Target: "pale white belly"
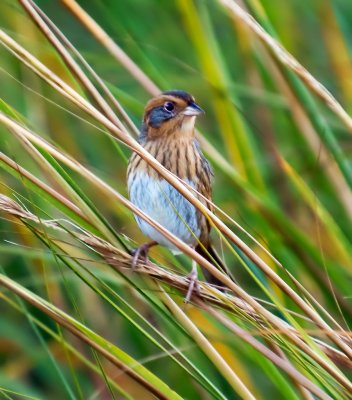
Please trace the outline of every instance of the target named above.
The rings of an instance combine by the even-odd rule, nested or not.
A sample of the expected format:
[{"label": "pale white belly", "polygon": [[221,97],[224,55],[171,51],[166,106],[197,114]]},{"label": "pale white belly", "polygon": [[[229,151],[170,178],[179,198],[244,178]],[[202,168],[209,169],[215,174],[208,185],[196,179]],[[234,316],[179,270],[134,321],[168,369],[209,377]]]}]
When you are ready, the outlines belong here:
[{"label": "pale white belly", "polygon": [[[197,211],[195,207],[187,200],[172,186],[164,180],[155,180],[143,172],[137,172],[133,181],[131,175],[128,180],[129,193],[131,202],[184,242],[191,246],[195,246],[200,235],[200,230],[198,226]],[[169,248],[175,253],[179,252],[177,248],[160,233],[149,224],[137,216],[135,216],[138,224],[144,234],[156,242]]]}]

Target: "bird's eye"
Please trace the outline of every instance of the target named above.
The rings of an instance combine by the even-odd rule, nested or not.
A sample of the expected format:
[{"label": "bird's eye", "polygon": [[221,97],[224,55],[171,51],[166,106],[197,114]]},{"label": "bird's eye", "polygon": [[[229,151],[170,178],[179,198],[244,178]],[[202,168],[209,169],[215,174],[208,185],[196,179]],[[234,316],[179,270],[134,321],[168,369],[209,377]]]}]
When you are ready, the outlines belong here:
[{"label": "bird's eye", "polygon": [[172,112],[173,111],[175,107],[173,103],[171,102],[166,102],[163,107],[164,109],[165,110],[169,112]]}]

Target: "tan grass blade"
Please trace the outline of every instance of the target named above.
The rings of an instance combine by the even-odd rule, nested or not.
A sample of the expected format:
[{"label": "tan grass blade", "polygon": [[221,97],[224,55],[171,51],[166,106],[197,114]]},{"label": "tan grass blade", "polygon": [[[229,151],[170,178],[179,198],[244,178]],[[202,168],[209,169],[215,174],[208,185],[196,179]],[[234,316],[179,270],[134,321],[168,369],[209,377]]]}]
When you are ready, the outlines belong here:
[{"label": "tan grass blade", "polygon": [[[113,135],[117,137],[137,153],[186,198],[205,215],[210,218],[214,225],[247,255],[267,276],[271,280],[303,310],[317,325],[321,329],[326,332],[333,342],[352,359],[352,349],[336,335],[332,329],[313,308],[309,305],[252,250],[200,201],[172,174],[166,169],[127,134],[121,131],[104,116],[70,87],[61,80],[30,54],[9,37],[5,32],[0,31],[0,39],[4,45],[20,56],[24,62],[67,98],[71,100],[107,128]],[[39,138],[15,124],[6,115],[1,115],[0,119],[8,126],[18,130],[25,136],[29,133],[29,137],[40,146],[44,146],[46,150],[78,172],[85,175],[93,183],[103,189],[105,193],[116,198],[128,208],[145,220],[152,224],[159,231],[167,237],[181,250],[207,269],[212,274],[241,297],[246,298],[247,293],[192,249],[171,235],[162,227],[153,221],[105,183],[73,160],[65,157]],[[261,307],[261,313],[266,313],[266,310],[255,302],[250,296],[247,300],[255,308]]]},{"label": "tan grass blade", "polygon": [[98,106],[107,118],[108,118],[120,129],[125,130],[125,127],[104,98],[95,87],[73,58],[50,28],[41,17],[33,5],[32,1],[28,0],[19,0],[25,10],[43,33],[52,45],[58,52],[64,61],[79,81],[86,89],[90,95],[96,102]]},{"label": "tan grass blade", "polygon": [[161,288],[160,296],[162,300],[171,311],[175,317],[190,334],[194,339],[198,345],[222,374],[235,391],[244,399],[256,399],[253,395],[236,374],[229,366],[212,345],[200,331],[196,325],[191,320],[180,308],[170,296]]},{"label": "tan grass blade", "polygon": [[96,22],[96,21],[85,12],[76,1],[72,0],[60,0],[71,12],[93,35],[97,40],[100,43],[116,58],[147,91],[153,95],[159,94],[160,90],[150,79],[107,34]]},{"label": "tan grass blade", "polygon": [[[228,296],[214,289],[208,284],[201,282],[199,291],[196,302],[199,305],[209,311],[208,303],[236,313],[240,313],[266,325],[265,320],[247,303],[243,300],[232,296]],[[115,267],[122,268],[130,268],[131,264],[132,256],[113,246],[109,243],[91,234],[81,230],[78,232],[70,231],[70,236],[74,236],[104,258],[108,264]],[[184,293],[188,291],[189,283],[187,277],[177,275],[165,270],[150,262],[146,264],[140,260],[137,265],[136,272],[147,275],[180,290]],[[42,227],[44,226],[61,232],[65,232],[62,226],[62,221],[58,222],[54,220],[43,220],[23,208],[13,200],[4,195],[0,195],[0,211],[4,212],[21,219],[34,222]],[[271,323],[275,321],[276,328],[271,329],[262,327],[262,329],[255,334],[262,334],[267,335],[271,333],[284,335],[291,339],[295,337],[294,343],[304,351],[311,355],[313,359],[317,359],[309,347],[299,340],[301,334],[285,322],[272,315]],[[352,368],[352,362],[342,353],[320,341],[312,338],[322,350],[333,360],[347,367]],[[322,365],[334,375],[328,365]],[[257,345],[253,347],[263,353],[263,348],[259,349]],[[340,335],[346,337],[346,332],[340,331]],[[277,361],[270,358],[275,364]],[[280,363],[276,364],[281,367]],[[247,339],[239,335],[245,340]]]},{"label": "tan grass blade", "polygon": [[[242,298],[257,312],[275,326],[277,326],[277,320],[272,318],[272,314],[259,304],[241,288],[196,252],[146,215],[140,210],[135,207],[126,199],[100,179],[98,178],[80,164],[64,155],[42,139],[23,128],[6,116],[0,113],[0,120],[12,130],[10,131],[15,131],[43,148],[56,158],[60,160],[73,169],[87,178],[92,183],[109,195],[116,197],[121,203],[145,220],[153,226],[164,235],[182,251],[187,254],[200,264],[206,268],[215,276],[223,282],[241,298]],[[314,316],[310,318],[324,331],[326,331],[329,337],[334,338],[334,342],[344,351],[344,348],[349,349],[349,346],[336,335],[334,331],[319,317],[323,324],[317,323],[316,318],[317,314],[309,307],[310,313]],[[308,346],[294,335],[290,338],[299,345],[304,347],[306,352],[334,374],[338,371],[331,370],[331,366],[327,365],[325,361]],[[338,372],[337,375],[346,386],[350,385]],[[308,307],[304,301],[294,292],[301,302]],[[345,351],[347,356],[348,352]]]},{"label": "tan grass blade", "polygon": [[249,333],[244,330],[232,321],[228,319],[222,314],[216,311],[215,309],[204,304],[197,303],[203,308],[211,315],[212,315],[225,326],[234,333],[261,353],[279,367],[287,373],[300,385],[307,389],[312,393],[322,399],[330,399],[332,398],[314,384],[296,369],[286,360],[280,357],[257,340]]},{"label": "tan grass blade", "polygon": [[87,218],[77,206],[64,196],[46,184],[41,180],[36,177],[4,154],[4,153],[0,152],[0,161],[3,162],[22,176],[27,179],[39,188],[47,193],[55,199],[87,222],[90,222]]},{"label": "tan grass blade", "polygon": [[352,133],[352,119],[344,109],[328,90],[315,78],[285,49],[258,24],[255,19],[236,3],[232,0],[218,0],[220,4],[224,6],[233,16],[240,19],[258,38],[261,41],[269,48],[280,62],[291,70],[306,84],[308,88],[324,101],[329,108],[336,114],[348,129]]},{"label": "tan grass blade", "polygon": [[350,189],[346,183],[342,174],[335,161],[324,144],[320,139],[318,134],[303,108],[302,105],[297,99],[276,65],[266,52],[262,51],[261,50],[260,55],[265,61],[267,67],[270,71],[270,74],[273,76],[278,87],[283,94],[289,105],[290,112],[291,112],[297,126],[304,136],[314,155],[316,155],[319,165],[326,173],[331,183],[335,188],[340,200],[349,216],[352,217],[352,194]]},{"label": "tan grass blade", "polygon": [[[142,366],[137,364],[133,359],[125,354],[121,356],[121,351],[115,346],[72,318],[72,317],[7,277],[1,274],[0,277],[0,285],[7,288],[46,314],[60,325],[68,330],[74,335],[104,356],[108,360],[114,365],[156,397],[156,398],[166,400],[174,399],[175,400],[180,400],[181,398],[177,393],[168,388],[166,384]],[[120,357],[116,357],[116,353],[120,353]],[[125,358],[125,362],[121,361]]]},{"label": "tan grass blade", "polygon": [[[61,0],[61,1],[78,21],[89,31],[102,46],[106,48],[109,52],[141,85],[149,93],[153,96],[159,94],[161,90],[139,67],[109,36],[96,21],[85,12],[75,0]],[[211,145],[204,136],[197,130],[198,138],[205,152],[211,155],[212,159],[230,176],[238,173],[233,166],[218,152],[216,148]]]}]

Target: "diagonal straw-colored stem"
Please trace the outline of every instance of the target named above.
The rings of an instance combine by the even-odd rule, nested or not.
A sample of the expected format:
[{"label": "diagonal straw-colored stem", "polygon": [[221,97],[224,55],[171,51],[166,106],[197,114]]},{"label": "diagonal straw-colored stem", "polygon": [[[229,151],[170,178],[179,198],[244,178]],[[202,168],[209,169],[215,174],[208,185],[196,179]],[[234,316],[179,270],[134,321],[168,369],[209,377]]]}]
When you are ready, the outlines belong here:
[{"label": "diagonal straw-colored stem", "polygon": [[[0,29],[0,41],[11,51],[59,92],[72,101],[107,128],[112,134],[142,157],[151,166],[168,182],[173,186],[192,204],[211,220],[214,225],[236,245],[251,260],[285,293],[312,319],[319,328],[326,332],[327,336],[352,360],[352,349],[344,342],[310,305],[309,305],[250,248],[183,185],[178,178],[165,168],[140,145],[126,133],[120,130],[108,119],[70,87],[4,32]],[[176,238],[174,238],[178,248],[193,258],[207,269],[222,282],[237,293],[241,290],[240,298],[247,294],[201,256]],[[100,180],[99,184],[113,196],[117,196],[124,205],[131,209],[131,204],[119,194],[111,189],[106,183]],[[14,122],[4,115],[0,115],[3,122],[11,125]],[[34,135],[31,140],[35,140],[42,146],[44,141]],[[166,236],[169,232],[156,223],[160,231]],[[134,212],[146,220],[146,215],[139,210]],[[70,159],[72,166],[77,170],[77,164]],[[148,216],[148,220],[153,226],[153,221]],[[95,175],[92,181],[96,184]],[[82,165],[77,171],[81,172]],[[93,174],[89,173],[91,179]],[[45,146],[50,146],[46,142]],[[348,386],[352,386],[348,381]],[[267,311],[263,308],[262,312]]]},{"label": "diagonal straw-colored stem", "polygon": [[[4,114],[0,112],[0,122],[4,123],[12,132],[19,136],[31,141],[42,148],[54,157],[62,162],[72,169],[80,174],[106,194],[114,197],[122,204],[144,220],[160,232],[179,249],[205,268],[234,292],[239,297],[245,300],[255,311],[276,328],[282,329],[281,323],[268,311],[234,282],[193,249],[187,245],[135,206],[118,192],[82,165],[55,148],[53,146],[12,120]],[[317,353],[302,340],[288,330],[287,334],[294,343],[295,343],[317,362],[337,380],[345,387],[352,392],[352,384],[337,368],[327,361]],[[335,339],[341,349],[349,356],[343,348],[350,349],[346,344],[318,314],[301,299],[302,309],[308,314],[312,315],[311,319],[330,337]],[[187,189],[186,196],[190,198]]]},{"label": "diagonal straw-colored stem", "polygon": [[[59,92],[72,101],[107,128],[112,134],[128,146],[138,154],[150,165],[168,182],[173,186],[192,204],[211,220],[215,226],[235,244],[251,260],[285,293],[315,322],[348,357],[352,360],[352,351],[351,347],[341,340],[332,329],[311,306],[310,306],[280,277],[247,245],[200,201],[180,182],[176,176],[171,173],[164,167],[142,147],[139,143],[126,133],[118,129],[113,123],[97,110],[92,105],[58,77],[37,59],[6,34],[3,30],[0,30],[0,41],[11,51],[19,57],[28,67],[32,69],[50,84]],[[204,260],[198,253],[194,252],[192,258],[199,262],[199,257],[208,270],[228,287],[232,288],[233,282],[215,268],[209,262],[205,263]],[[14,123],[7,117],[3,114],[1,119],[9,124]],[[44,141],[36,137],[35,139],[41,143]],[[103,187],[107,186],[105,182],[101,181]],[[71,160],[75,168],[77,169],[77,165]],[[123,203],[128,207],[127,204],[124,199]],[[160,226],[161,229],[167,232],[164,228]],[[117,196],[115,190],[113,195]],[[119,198],[123,197],[118,194]],[[110,187],[107,188],[111,192]]]},{"label": "diagonal straw-colored stem", "polygon": [[[132,256],[128,253],[115,247],[110,243],[91,233],[80,230],[79,232],[72,231],[68,232],[64,229],[61,220],[46,220],[39,217],[25,209],[13,200],[6,196],[0,194],[0,212],[19,218],[23,224],[23,220],[32,221],[42,227],[44,226],[49,228],[68,233],[76,238],[104,258],[109,265],[119,268],[130,268]],[[201,305],[207,303],[227,311],[239,310],[246,315],[251,317],[259,323],[262,318],[243,300],[233,296],[229,296],[219,292],[214,296],[214,288],[202,281],[199,285],[196,301],[202,300]],[[178,275],[168,270],[166,270],[151,262],[145,264],[142,260],[138,260],[136,268],[136,273],[145,274],[180,290],[185,294],[189,288],[189,282],[188,278],[182,275]],[[352,362],[342,353],[318,339],[312,337],[312,339],[329,358],[349,368],[352,366]],[[252,331],[252,334],[263,334],[278,333],[287,334],[288,331],[294,332],[296,335],[301,336],[299,331],[295,330],[292,326],[278,317],[274,317],[280,327],[272,329],[266,328],[264,332],[262,328],[257,331]],[[339,333],[346,336],[347,332],[340,328]],[[319,334],[322,333],[318,331],[311,334]]]},{"label": "diagonal straw-colored stem", "polygon": [[125,128],[112,109],[78,65],[73,58],[52,32],[39,15],[31,4],[31,1],[27,0],[19,0],[22,6],[53,46],[59,53],[61,57],[78,79],[88,91],[91,96],[96,102],[99,108],[115,125],[121,129],[125,129]]},{"label": "diagonal straw-colored stem", "polygon": [[171,311],[175,317],[190,334],[197,344],[217,368],[235,391],[244,399],[256,399],[253,395],[236,374],[229,366],[203,334],[202,334],[198,328],[191,320],[184,311],[181,311],[179,307],[169,295],[159,286],[160,289],[159,296],[164,303]]},{"label": "diagonal straw-colored stem", "polygon": [[84,213],[82,213],[81,209],[64,196],[46,184],[41,180],[36,177],[4,154],[4,153],[0,152],[0,161],[4,163],[23,177],[45,192],[47,193],[57,201],[69,209],[74,213],[87,222],[91,223],[87,217]]},{"label": "diagonal straw-colored stem", "polygon": [[60,325],[64,327],[74,335],[96,350],[117,367],[137,383],[144,387],[158,399],[167,400],[173,399],[176,400],[181,400],[180,396],[169,388],[166,384],[159,380],[159,388],[152,381],[150,373],[142,367],[145,372],[144,377],[133,363],[123,362],[112,353],[112,348],[118,348],[110,344],[110,350],[104,345],[104,341],[101,337],[85,326],[80,323],[64,312],[4,275],[0,273],[0,286],[5,287],[43,312]]},{"label": "diagonal straw-colored stem", "polygon": [[331,93],[308,71],[284,48],[258,24],[256,20],[250,15],[233,0],[218,0],[222,5],[238,18],[267,46],[272,50],[281,63],[291,70],[305,83],[307,87],[326,103],[329,108],[336,114],[348,129],[352,133],[352,119],[349,115]]},{"label": "diagonal straw-colored stem", "polygon": [[160,89],[155,84],[131,59],[109,36],[79,5],[79,4],[72,0],[61,0],[62,3],[86,26],[95,37],[124,67],[147,91],[153,95],[156,95],[160,93]]},{"label": "diagonal straw-colored stem", "polygon": [[244,341],[249,344],[268,359],[269,359],[293,378],[298,383],[320,398],[326,400],[330,400],[331,398],[319,388],[284,359],[280,357],[257,340],[249,333],[244,330],[232,321],[211,307],[199,301],[198,304],[211,315],[212,315],[225,326]]},{"label": "diagonal straw-colored stem", "polygon": [[[99,43],[107,49],[110,53],[125,69],[147,92],[153,96],[159,94],[161,90],[141,69],[109,36],[95,20],[86,13],[75,0],[61,0],[61,1],[77,19],[93,36]],[[225,171],[231,176],[238,173],[233,166],[218,152],[206,138],[197,131],[198,138],[205,152],[211,155],[213,160]]]}]

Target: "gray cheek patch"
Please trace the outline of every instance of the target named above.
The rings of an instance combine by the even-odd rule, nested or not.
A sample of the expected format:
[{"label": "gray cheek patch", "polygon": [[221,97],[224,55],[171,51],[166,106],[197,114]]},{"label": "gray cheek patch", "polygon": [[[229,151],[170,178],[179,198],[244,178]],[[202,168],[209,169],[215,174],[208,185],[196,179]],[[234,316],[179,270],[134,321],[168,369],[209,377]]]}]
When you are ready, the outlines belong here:
[{"label": "gray cheek patch", "polygon": [[154,128],[159,128],[163,122],[167,121],[175,116],[175,113],[166,111],[163,107],[159,107],[154,109],[150,112],[149,119],[149,125],[153,127]]}]

